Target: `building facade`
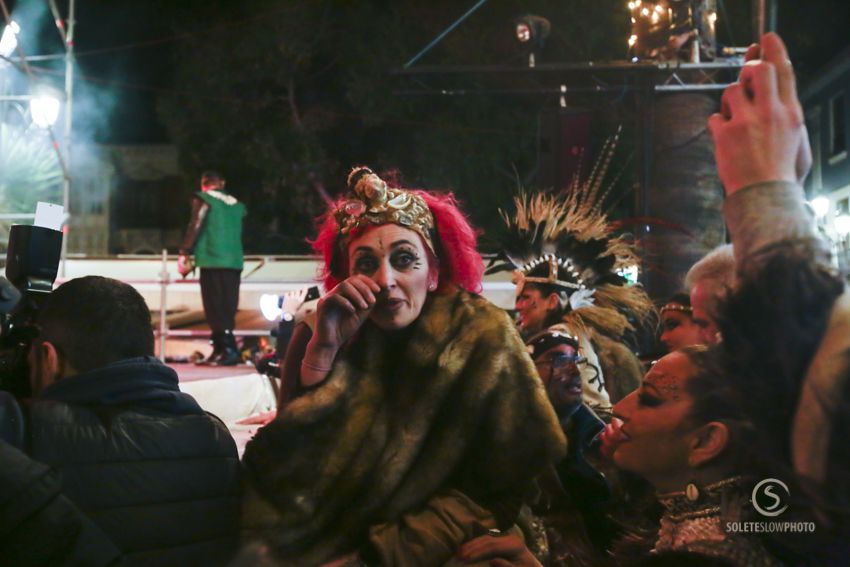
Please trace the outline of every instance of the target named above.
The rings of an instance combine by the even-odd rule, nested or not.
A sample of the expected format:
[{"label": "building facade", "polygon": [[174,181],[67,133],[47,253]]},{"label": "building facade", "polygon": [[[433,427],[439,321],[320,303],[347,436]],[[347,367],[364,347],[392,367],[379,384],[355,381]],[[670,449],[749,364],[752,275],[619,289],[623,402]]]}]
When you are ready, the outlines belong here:
[{"label": "building facade", "polygon": [[174,251],[179,247],[191,192],[179,173],[177,147],[169,145],[139,145],[135,146],[97,146],[75,154],[75,176],[71,194],[71,215],[68,234],[68,250],[72,255],[101,256],[117,254],[158,254],[164,248]]},{"label": "building facade", "polygon": [[803,90],[801,96],[811,143],[813,158],[812,170],[806,184],[807,194],[817,213],[819,226],[833,244],[837,265],[846,272],[850,270],[850,158],[847,153],[850,148],[850,49],[847,49],[820,71]]}]

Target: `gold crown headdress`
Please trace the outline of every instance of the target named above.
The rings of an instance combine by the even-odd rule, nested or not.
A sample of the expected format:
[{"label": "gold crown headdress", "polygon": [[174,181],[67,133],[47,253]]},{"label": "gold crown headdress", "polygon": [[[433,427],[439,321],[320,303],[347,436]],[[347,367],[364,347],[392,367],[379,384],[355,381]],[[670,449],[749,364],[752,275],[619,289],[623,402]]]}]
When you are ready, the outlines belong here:
[{"label": "gold crown headdress", "polygon": [[433,215],[422,197],[403,189],[389,187],[385,181],[366,167],[355,167],[349,175],[347,182],[351,194],[348,199],[341,204],[333,214],[342,234],[347,236],[354,230],[367,224],[380,225],[392,223],[413,230],[419,234],[432,253],[436,254],[431,235],[434,225]]}]

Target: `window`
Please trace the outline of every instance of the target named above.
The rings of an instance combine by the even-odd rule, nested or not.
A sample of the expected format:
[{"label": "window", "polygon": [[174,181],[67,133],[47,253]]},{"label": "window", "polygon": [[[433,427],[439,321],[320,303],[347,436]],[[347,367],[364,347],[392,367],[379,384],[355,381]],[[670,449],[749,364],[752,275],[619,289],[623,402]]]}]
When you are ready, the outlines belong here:
[{"label": "window", "polygon": [[846,109],[844,92],[830,99],[830,156],[835,157],[841,155],[846,155],[847,146],[846,113]]}]

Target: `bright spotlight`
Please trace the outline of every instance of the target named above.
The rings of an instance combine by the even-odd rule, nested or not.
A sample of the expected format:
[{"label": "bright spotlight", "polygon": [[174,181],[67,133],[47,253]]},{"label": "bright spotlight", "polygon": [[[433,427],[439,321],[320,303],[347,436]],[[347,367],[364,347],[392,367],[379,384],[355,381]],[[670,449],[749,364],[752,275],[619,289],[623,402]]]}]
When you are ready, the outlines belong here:
[{"label": "bright spotlight", "polygon": [[542,48],[550,33],[551,27],[549,20],[540,16],[528,14],[520,17],[515,20],[515,29],[518,40],[523,43],[532,42],[536,48]]},{"label": "bright spotlight", "polygon": [[521,43],[525,43],[531,40],[532,32],[528,24],[524,22],[519,22],[516,26],[516,34],[517,38]]},{"label": "bright spotlight", "polygon": [[18,44],[17,36],[20,32],[20,27],[16,22],[12,21],[10,25],[5,26],[0,37],[0,56],[9,57],[13,54]]},{"label": "bright spotlight", "polygon": [[810,203],[817,217],[820,218],[826,217],[829,211],[830,206],[830,202],[828,198],[823,196],[814,198]]},{"label": "bright spotlight", "polygon": [[275,321],[281,316],[281,308],[279,304],[279,296],[274,294],[263,294],[260,299],[260,309],[264,317],[269,321]]},{"label": "bright spotlight", "polygon": [[514,28],[517,39],[521,43],[528,54],[528,62],[530,67],[534,67],[536,58],[545,45],[546,40],[550,34],[551,26],[550,22],[545,18],[538,16],[529,14],[520,17],[514,20]]},{"label": "bright spotlight", "polygon": [[53,125],[58,118],[60,107],[60,101],[55,97],[46,94],[42,94],[36,96],[30,100],[30,112],[33,123],[42,128],[47,128]]}]

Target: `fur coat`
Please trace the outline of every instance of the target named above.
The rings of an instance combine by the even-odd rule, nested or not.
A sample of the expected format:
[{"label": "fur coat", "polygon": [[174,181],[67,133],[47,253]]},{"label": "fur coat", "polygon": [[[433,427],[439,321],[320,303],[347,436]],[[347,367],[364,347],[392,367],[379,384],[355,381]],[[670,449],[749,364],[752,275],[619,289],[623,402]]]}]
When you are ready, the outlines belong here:
[{"label": "fur coat", "polygon": [[[520,501],[522,491],[540,470],[565,456],[565,438],[533,364],[507,314],[480,297],[459,291],[430,296],[403,345],[390,345],[387,334],[368,322],[338,358],[324,384],[289,403],[274,422],[261,429],[245,450],[249,496],[245,512],[248,527],[264,524],[263,536],[289,565],[315,565],[362,547],[367,540],[370,526],[398,522],[403,515],[429,508],[433,498],[457,492],[494,512],[505,501]],[[418,542],[411,554],[429,555],[427,538],[406,538]],[[430,514],[433,523],[457,521],[440,513]],[[451,557],[460,541],[440,544]],[[473,536],[475,526],[466,526],[457,537]],[[428,562],[406,564],[441,565],[444,561],[432,556]],[[452,517],[476,518],[476,513]],[[448,532],[439,525],[435,532]]]}]

